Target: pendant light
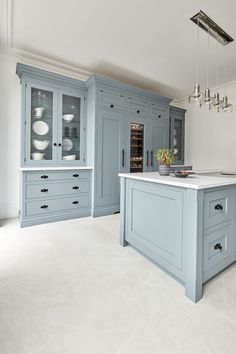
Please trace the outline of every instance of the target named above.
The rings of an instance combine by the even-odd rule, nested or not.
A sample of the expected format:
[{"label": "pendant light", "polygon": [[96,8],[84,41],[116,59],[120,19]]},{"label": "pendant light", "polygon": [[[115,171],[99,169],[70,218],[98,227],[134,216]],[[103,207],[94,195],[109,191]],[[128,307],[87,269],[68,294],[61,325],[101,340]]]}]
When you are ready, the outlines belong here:
[{"label": "pendant light", "polygon": [[196,54],[195,73],[195,80],[194,91],[189,96],[189,103],[194,103],[200,106],[201,106],[202,102],[203,96],[202,92],[200,91],[199,76],[199,20],[197,23],[197,41]]},{"label": "pendant light", "polygon": [[[233,111],[233,105],[228,102],[228,98],[226,92],[226,87],[225,85],[225,90],[223,99],[222,108],[223,112],[229,112],[229,113]],[[224,76],[224,80],[226,84],[226,67],[228,66],[227,64],[228,60],[227,51],[227,46],[225,49],[225,55]]]},{"label": "pendant light", "polygon": [[[218,114],[220,111],[220,109],[223,102],[220,98],[220,96],[218,92],[217,91],[214,95],[214,98],[212,104],[213,108],[217,111]],[[218,36],[217,38],[217,42],[216,63],[216,81],[215,83],[217,88],[218,84],[218,78],[219,58],[219,45]]]}]

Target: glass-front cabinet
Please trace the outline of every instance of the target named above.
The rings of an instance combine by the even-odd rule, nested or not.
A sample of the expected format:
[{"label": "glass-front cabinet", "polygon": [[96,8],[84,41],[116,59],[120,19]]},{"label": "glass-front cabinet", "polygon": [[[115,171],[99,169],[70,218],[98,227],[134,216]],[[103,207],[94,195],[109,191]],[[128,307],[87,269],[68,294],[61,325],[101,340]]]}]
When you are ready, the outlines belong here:
[{"label": "glass-front cabinet", "polygon": [[84,149],[85,141],[84,102],[84,96],[72,90],[60,90],[56,88],[52,88],[39,84],[26,82],[25,116],[24,129],[25,135],[23,140],[24,146],[24,158],[23,165],[37,166],[50,165],[54,166],[59,165],[81,165],[85,163]]},{"label": "glass-front cabinet", "polygon": [[130,123],[130,172],[143,172],[144,154],[144,125],[142,124],[134,123]]},{"label": "glass-front cabinet", "polygon": [[175,158],[175,164],[179,165],[183,165],[184,163],[184,144],[185,122],[185,111],[186,110],[175,107],[170,106],[170,140],[169,138],[170,143],[170,148],[173,149],[174,154]]}]

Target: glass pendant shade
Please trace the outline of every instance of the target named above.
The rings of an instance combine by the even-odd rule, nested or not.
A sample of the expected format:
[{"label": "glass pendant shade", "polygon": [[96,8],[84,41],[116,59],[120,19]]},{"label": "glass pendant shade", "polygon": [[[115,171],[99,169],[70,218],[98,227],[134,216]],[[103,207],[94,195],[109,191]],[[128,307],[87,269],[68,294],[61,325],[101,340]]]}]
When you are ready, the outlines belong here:
[{"label": "glass pendant shade", "polygon": [[193,103],[197,104],[201,106],[202,102],[203,96],[202,92],[200,90],[200,86],[197,82],[194,86],[194,90],[192,94],[189,95],[189,103]]},{"label": "glass pendant shade", "polygon": [[212,105],[215,110],[219,113],[220,111],[220,109],[222,106],[223,101],[221,100],[220,99],[219,93],[218,92],[214,94],[214,97]]},{"label": "glass pendant shade", "polygon": [[210,89],[207,88],[205,91],[204,96],[204,102],[209,108],[210,109],[211,109],[212,101],[213,103],[213,98],[212,98],[210,93]]},{"label": "glass pendant shade", "polygon": [[228,97],[226,96],[224,96],[222,106],[221,106],[223,111],[226,112],[232,112],[233,110],[233,105],[228,103]]}]

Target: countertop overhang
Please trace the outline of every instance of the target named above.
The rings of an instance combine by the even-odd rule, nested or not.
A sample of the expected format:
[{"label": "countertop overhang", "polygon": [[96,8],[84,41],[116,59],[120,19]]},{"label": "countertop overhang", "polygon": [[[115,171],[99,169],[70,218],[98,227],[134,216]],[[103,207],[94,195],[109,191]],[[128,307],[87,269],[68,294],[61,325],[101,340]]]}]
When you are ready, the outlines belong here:
[{"label": "countertop overhang", "polygon": [[181,178],[173,176],[161,176],[156,172],[145,172],[143,173],[120,173],[118,177],[123,177],[125,178],[138,180],[161,184],[174,186],[183,188],[196,189],[206,189],[210,188],[227,186],[236,184],[236,177],[229,177],[207,176],[195,174],[196,175],[190,175],[185,178]]}]

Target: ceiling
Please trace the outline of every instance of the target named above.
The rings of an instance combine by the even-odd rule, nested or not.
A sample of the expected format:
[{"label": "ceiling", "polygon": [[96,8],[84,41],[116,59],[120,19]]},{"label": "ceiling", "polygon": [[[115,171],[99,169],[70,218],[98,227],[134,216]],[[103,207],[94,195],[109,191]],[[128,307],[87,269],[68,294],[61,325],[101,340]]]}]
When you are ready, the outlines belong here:
[{"label": "ceiling", "polygon": [[[144,88],[150,89],[173,98],[178,98],[187,95],[192,89],[194,79],[196,44],[196,26],[188,19],[201,9],[206,13],[236,40],[236,23],[235,19],[236,7],[235,0],[215,1],[207,0],[128,0],[124,1],[112,0],[58,0],[12,0],[11,46],[16,49],[67,64],[73,68],[80,68],[90,72],[108,76]],[[236,45],[235,41],[227,47],[228,56],[227,69],[224,73],[224,48],[219,44],[219,77],[218,84],[236,80]],[[202,84],[205,88],[207,35],[200,29],[200,70]],[[216,50],[216,42],[213,38],[210,42],[210,86],[215,86]]]}]

